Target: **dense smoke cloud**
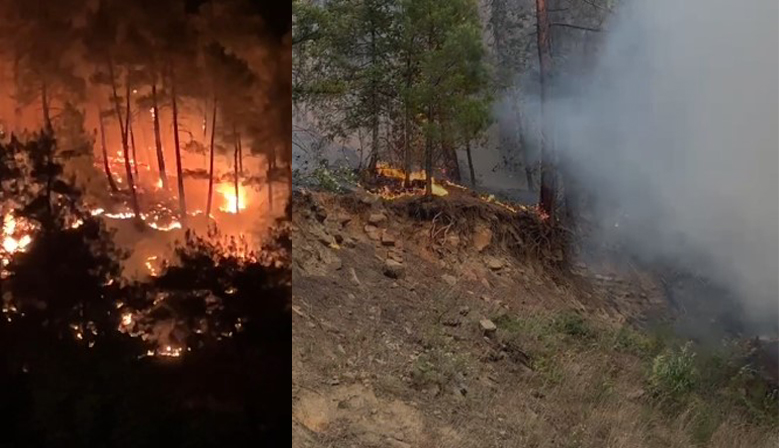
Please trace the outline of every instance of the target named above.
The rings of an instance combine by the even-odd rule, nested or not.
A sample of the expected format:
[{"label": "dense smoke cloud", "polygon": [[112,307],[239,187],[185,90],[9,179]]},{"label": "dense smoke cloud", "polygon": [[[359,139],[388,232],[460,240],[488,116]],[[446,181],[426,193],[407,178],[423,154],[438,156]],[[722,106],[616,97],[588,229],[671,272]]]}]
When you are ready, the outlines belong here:
[{"label": "dense smoke cloud", "polygon": [[610,21],[596,67],[583,83],[559,80],[551,115],[561,158],[593,192],[601,206],[618,204],[621,214],[620,226],[614,216],[601,215],[612,236],[618,231],[638,254],[653,260],[671,261],[731,289],[755,322],[775,322],[777,317],[779,262],[779,140],[778,7],[776,0],[761,0],[745,3],[727,0],[657,0],[627,2]]}]

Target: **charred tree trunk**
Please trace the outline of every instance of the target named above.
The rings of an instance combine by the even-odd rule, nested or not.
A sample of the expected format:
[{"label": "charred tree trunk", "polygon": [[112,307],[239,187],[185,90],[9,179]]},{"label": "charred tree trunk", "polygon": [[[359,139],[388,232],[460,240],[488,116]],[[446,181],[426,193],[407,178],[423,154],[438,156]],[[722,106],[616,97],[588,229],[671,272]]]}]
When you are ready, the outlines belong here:
[{"label": "charred tree trunk", "polygon": [[236,142],[234,150],[234,189],[236,208],[235,212],[239,214],[240,208],[240,192],[239,188],[240,174],[240,155],[240,145]]},{"label": "charred tree trunk", "polygon": [[540,209],[549,216],[551,220],[555,222],[555,202],[557,190],[555,167],[555,154],[553,144],[550,139],[548,118],[546,114],[546,103],[548,95],[548,78],[551,65],[550,30],[546,0],[536,0],[537,12],[537,40],[540,74],[540,88],[541,92],[540,107],[540,130],[541,174],[540,203]]},{"label": "charred tree trunk", "polygon": [[207,202],[206,214],[207,218],[211,216],[212,200],[213,195],[214,161],[214,152],[215,130],[217,107],[217,101],[214,97],[212,118],[213,122],[212,123],[210,144],[209,167],[209,178]]},{"label": "charred tree trunk", "polygon": [[536,190],[535,185],[533,165],[532,159],[530,155],[522,129],[520,127],[519,132],[519,139],[520,149],[523,155],[524,169],[528,191],[533,192]]},{"label": "charred tree trunk", "polygon": [[[431,196],[432,194],[432,182],[433,160],[433,148],[434,150],[432,131],[430,129],[426,130],[425,153],[426,195]],[[428,120],[432,122],[432,106],[428,106]]]},{"label": "charred tree trunk", "polygon": [[130,89],[129,82],[126,82],[126,113],[125,117],[126,121],[123,128],[124,129],[122,142],[123,146],[125,168],[131,195],[131,204],[135,216],[135,220],[138,225],[142,225],[142,221],[135,183],[133,176],[133,172],[130,161],[128,138],[130,123],[130,117],[131,113],[130,104]]},{"label": "charred tree trunk", "polygon": [[476,186],[476,180],[474,167],[472,159],[471,148],[470,140],[466,142],[466,146],[467,162],[468,160],[470,178],[472,187],[475,188]]},{"label": "charred tree trunk", "polygon": [[243,173],[243,163],[242,165],[243,158],[242,143],[240,137],[238,140],[238,165],[239,173],[242,177]]},{"label": "charred tree trunk", "polygon": [[448,170],[448,175],[449,179],[456,183],[461,183],[461,174],[458,157],[457,156],[456,149],[450,142],[445,140],[442,144],[443,151],[446,155]]},{"label": "charred tree trunk", "polygon": [[108,63],[115,113],[119,122],[122,140],[123,152],[126,173],[131,195],[131,204],[135,217],[136,223],[140,226],[142,222],[140,214],[140,210],[130,160],[128,138],[128,133],[130,113],[130,87],[129,82],[126,82],[126,122],[123,121],[116,84],[114,72],[113,64],[109,56]]},{"label": "charred tree trunk", "polygon": [[109,186],[114,193],[118,192],[119,190],[113,178],[109,164],[107,148],[106,143],[104,126],[103,122],[102,111],[98,110],[98,114],[100,130],[101,138],[101,146],[103,159],[104,169],[107,179]]},{"label": "charred tree trunk", "polygon": [[178,126],[178,114],[174,75],[171,69],[171,95],[173,119],[175,153],[177,176],[179,203],[179,212],[182,225],[186,226],[187,213],[184,186],[183,172],[182,168],[180,144]]},{"label": "charred tree trunk", "polygon": [[159,119],[159,112],[157,99],[156,82],[152,82],[152,97],[153,105],[152,109],[154,126],[156,153],[158,164],[160,181],[163,189],[168,190],[168,182],[166,172],[163,149],[162,147],[160,126]]},{"label": "charred tree trunk", "polygon": [[138,168],[138,162],[136,148],[132,124],[132,119],[130,118],[128,123],[130,140],[130,145],[132,150],[132,154],[133,168],[136,180],[140,181],[139,173]]}]

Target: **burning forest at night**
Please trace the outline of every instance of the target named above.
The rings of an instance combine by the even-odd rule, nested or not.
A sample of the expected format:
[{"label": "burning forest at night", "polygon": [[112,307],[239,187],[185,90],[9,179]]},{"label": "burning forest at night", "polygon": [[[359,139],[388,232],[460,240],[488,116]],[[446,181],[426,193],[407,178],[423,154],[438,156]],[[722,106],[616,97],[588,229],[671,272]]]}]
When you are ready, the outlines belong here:
[{"label": "burning forest at night", "polygon": [[128,446],[238,446],[289,439],[285,427],[289,404],[284,392],[289,381],[290,217],[290,6],[245,0],[153,1],[74,0],[51,2],[0,0],[0,230],[0,379],[3,389],[0,447]]}]

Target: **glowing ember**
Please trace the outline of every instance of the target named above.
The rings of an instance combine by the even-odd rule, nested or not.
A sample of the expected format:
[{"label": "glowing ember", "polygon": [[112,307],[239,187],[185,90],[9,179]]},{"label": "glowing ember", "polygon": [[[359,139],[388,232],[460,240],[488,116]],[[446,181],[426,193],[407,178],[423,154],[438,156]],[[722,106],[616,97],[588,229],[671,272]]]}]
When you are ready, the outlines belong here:
[{"label": "glowing ember", "polygon": [[124,313],[122,316],[122,325],[124,326],[128,326],[132,325],[133,320],[132,315],[131,313]]},{"label": "glowing ember", "polygon": [[[29,229],[25,229],[25,226],[18,222],[16,218],[9,214],[8,214],[3,217],[2,235],[2,247],[5,253],[10,256],[15,253],[24,251],[32,241],[32,236],[28,233]],[[3,264],[7,264],[8,260],[4,258],[3,260]]]},{"label": "glowing ember", "polygon": [[219,210],[228,213],[236,213],[247,208],[247,195],[244,186],[239,183],[238,188],[238,195],[236,198],[235,184],[231,183],[221,183],[216,186],[216,192],[223,197],[223,205],[219,207]]},{"label": "glowing ember", "polygon": [[145,265],[151,276],[155,276],[158,274],[158,270],[156,266],[155,265],[158,258],[157,256],[148,256],[145,262]]},{"label": "glowing ember", "polygon": [[161,356],[170,357],[180,357],[182,352],[182,348],[178,347],[174,347],[167,345],[157,351],[157,355]]}]

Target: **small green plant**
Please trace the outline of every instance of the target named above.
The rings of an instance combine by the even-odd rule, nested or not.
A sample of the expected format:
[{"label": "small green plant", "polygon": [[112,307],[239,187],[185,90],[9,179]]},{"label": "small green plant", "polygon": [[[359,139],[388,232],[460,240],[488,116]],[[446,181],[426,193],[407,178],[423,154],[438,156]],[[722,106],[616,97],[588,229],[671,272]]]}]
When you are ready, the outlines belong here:
[{"label": "small green plant", "polygon": [[691,348],[692,344],[688,343],[678,349],[670,349],[656,356],[653,361],[649,378],[649,387],[653,394],[660,399],[669,399],[673,401],[680,401],[695,390],[699,382],[699,374],[696,364],[695,354]]},{"label": "small green plant", "polygon": [[503,314],[493,319],[494,323],[500,329],[509,333],[518,333],[522,331],[525,326],[521,320],[510,316],[506,314]]},{"label": "small green plant", "polygon": [[652,342],[650,338],[644,334],[628,326],[623,326],[611,335],[610,342],[611,348],[616,351],[630,354],[641,357],[650,356],[652,349]]},{"label": "small green plant", "polygon": [[560,332],[572,337],[583,339],[588,339],[594,336],[594,330],[586,320],[581,315],[572,312],[564,313],[554,319],[554,327]]}]

